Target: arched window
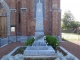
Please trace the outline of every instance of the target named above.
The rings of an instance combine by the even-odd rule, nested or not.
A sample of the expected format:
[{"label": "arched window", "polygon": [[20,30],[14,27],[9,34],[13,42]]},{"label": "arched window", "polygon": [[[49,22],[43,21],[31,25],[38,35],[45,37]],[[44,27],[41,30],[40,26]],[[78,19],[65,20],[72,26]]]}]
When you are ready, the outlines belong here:
[{"label": "arched window", "polygon": [[6,10],[5,9],[1,3],[0,4],[0,16],[7,16]]}]

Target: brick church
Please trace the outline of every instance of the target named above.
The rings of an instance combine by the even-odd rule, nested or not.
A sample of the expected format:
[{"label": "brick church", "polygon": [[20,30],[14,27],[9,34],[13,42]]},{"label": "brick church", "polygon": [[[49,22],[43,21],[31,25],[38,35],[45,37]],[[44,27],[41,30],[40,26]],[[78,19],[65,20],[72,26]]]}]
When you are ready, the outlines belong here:
[{"label": "brick church", "polygon": [[[41,5],[42,3],[43,15],[43,21],[44,31],[44,35],[50,35],[55,36],[60,38],[61,36],[61,15],[60,4],[60,0],[7,0],[0,0],[0,38],[5,38],[9,36],[19,36],[21,38],[25,38],[25,37],[27,38],[29,36],[35,36],[35,29],[36,21],[35,23],[36,19],[36,11],[37,7],[36,6],[38,2],[39,4],[39,1],[40,1]],[[38,10],[39,12],[41,11],[39,10]]]}]

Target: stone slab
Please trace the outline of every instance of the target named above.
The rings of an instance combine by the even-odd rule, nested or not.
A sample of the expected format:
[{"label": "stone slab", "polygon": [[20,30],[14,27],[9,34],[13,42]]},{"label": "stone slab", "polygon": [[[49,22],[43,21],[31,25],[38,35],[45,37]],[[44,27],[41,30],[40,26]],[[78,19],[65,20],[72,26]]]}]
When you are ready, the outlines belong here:
[{"label": "stone slab", "polygon": [[25,50],[24,52],[24,56],[43,56],[41,55],[46,56],[54,56],[55,55],[55,51],[53,50]]},{"label": "stone slab", "polygon": [[56,54],[55,56],[24,56],[24,58],[33,58],[31,59],[36,58],[56,58]]},{"label": "stone slab", "polygon": [[48,46],[29,46],[25,49],[28,50],[48,50]]},{"label": "stone slab", "polygon": [[55,55],[55,50],[51,47],[53,46],[29,46],[25,49],[24,54],[26,56],[42,56],[40,55],[49,56]]}]

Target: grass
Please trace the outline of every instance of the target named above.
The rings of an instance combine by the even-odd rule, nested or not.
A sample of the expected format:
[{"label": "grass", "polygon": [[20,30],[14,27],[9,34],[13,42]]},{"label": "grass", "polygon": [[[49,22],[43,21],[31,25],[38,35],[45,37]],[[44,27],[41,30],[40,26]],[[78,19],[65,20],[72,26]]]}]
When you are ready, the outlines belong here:
[{"label": "grass", "polygon": [[66,39],[67,40],[72,42],[73,41],[79,41],[80,39],[80,34],[70,33],[62,33],[62,38]]}]

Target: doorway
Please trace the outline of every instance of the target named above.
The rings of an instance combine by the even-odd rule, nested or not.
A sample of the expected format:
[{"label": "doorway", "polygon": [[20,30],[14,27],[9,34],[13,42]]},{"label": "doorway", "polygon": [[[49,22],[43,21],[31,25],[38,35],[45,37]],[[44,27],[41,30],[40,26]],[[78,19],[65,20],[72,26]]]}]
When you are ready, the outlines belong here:
[{"label": "doorway", "polygon": [[5,16],[0,16],[0,38],[3,38],[7,37],[7,17]]}]

